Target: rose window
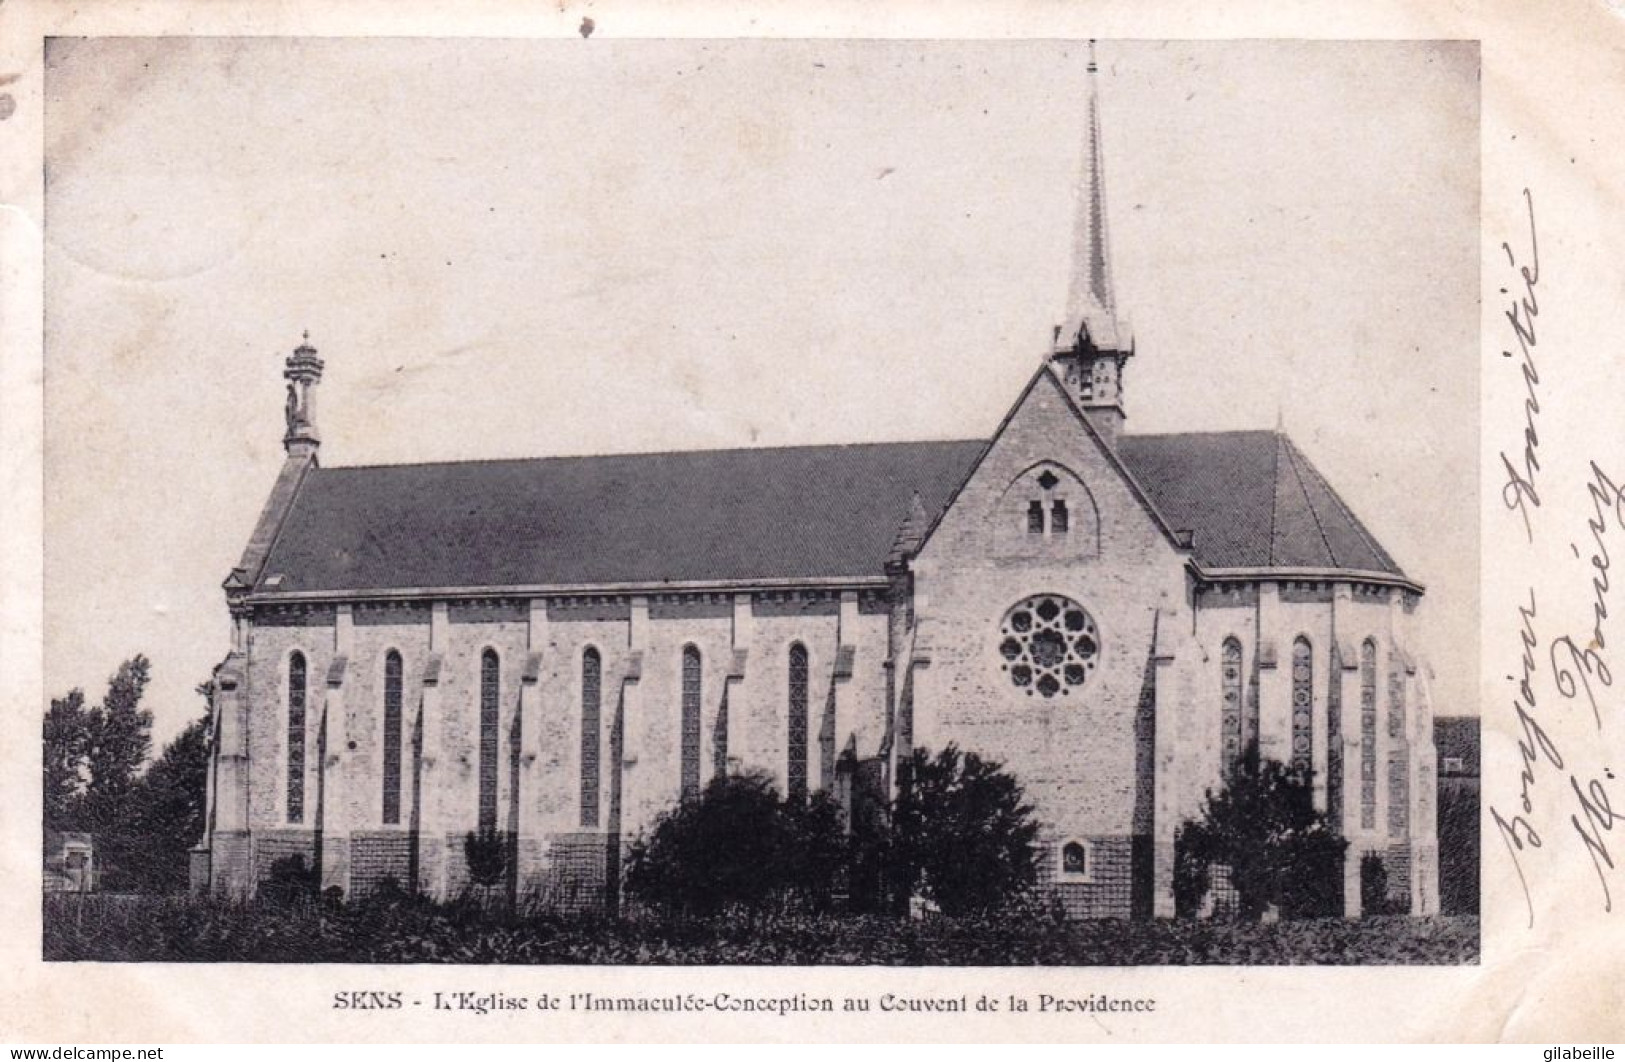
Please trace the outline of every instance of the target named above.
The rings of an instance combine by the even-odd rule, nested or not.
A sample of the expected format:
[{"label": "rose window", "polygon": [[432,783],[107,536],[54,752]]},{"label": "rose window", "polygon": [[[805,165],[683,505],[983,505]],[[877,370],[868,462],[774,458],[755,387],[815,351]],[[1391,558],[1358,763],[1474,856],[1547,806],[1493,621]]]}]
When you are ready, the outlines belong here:
[{"label": "rose window", "polygon": [[1083,685],[1097,664],[1099,651],[1098,632],[1093,620],[1083,608],[1068,598],[1056,595],[1038,595],[1023,600],[1008,611],[1001,624],[999,650],[1002,668],[1014,686],[1031,696],[1036,693],[1046,698],[1069,695],[1072,690]]}]

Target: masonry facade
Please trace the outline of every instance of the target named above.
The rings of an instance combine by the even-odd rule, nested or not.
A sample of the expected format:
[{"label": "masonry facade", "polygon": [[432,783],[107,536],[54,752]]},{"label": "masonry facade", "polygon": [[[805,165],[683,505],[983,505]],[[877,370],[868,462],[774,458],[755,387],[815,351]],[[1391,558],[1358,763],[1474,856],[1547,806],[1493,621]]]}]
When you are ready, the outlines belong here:
[{"label": "masonry facade", "polygon": [[241,561],[225,581],[233,643],[217,674],[207,836],[194,854],[194,885],[231,896],[253,893],[279,859],[300,854],[328,887],[363,896],[386,880],[445,897],[468,882],[464,838],[484,829],[509,845],[510,888],[571,908],[613,902],[626,844],[717,774],[762,770],[789,796],[895,786],[898,757],[954,743],[1002,762],[1020,778],[1042,824],[1042,881],[1076,917],[1172,916],[1174,834],[1253,747],[1309,773],[1317,802],[1348,841],[1343,910],[1359,914],[1361,858],[1383,857],[1392,901],[1419,915],[1438,911],[1433,725],[1424,665],[1414,650],[1422,594],[1287,437],[1272,431],[1138,436],[1126,430],[1124,372],[1136,351],[1111,289],[1098,116],[1092,100],[1066,321],[1002,424],[986,439],[357,468],[321,467],[314,401],[325,363],[306,342],[287,361],[287,457]]}]

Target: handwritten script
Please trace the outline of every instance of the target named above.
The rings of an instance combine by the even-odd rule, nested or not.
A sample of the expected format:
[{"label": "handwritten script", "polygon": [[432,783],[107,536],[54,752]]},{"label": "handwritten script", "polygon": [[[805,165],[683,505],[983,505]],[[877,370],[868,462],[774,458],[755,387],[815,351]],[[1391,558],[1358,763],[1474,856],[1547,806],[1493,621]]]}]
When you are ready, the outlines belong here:
[{"label": "handwritten script", "polygon": [[[1506,678],[1512,685],[1512,711],[1520,761],[1516,803],[1505,810],[1492,804],[1489,813],[1518,877],[1531,929],[1536,921],[1532,885],[1522,859],[1547,846],[1535,824],[1567,819],[1563,840],[1586,853],[1595,872],[1603,910],[1612,911],[1611,879],[1616,859],[1609,843],[1614,825],[1625,820],[1625,803],[1616,811],[1614,773],[1598,761],[1607,724],[1614,673],[1607,632],[1612,601],[1611,548],[1625,542],[1625,492],[1597,459],[1587,458],[1583,527],[1547,530],[1537,518],[1544,489],[1538,426],[1542,411],[1536,322],[1540,268],[1535,207],[1531,191],[1524,189],[1528,220],[1527,249],[1501,244],[1514,280],[1498,290],[1508,301],[1503,313],[1510,335],[1502,357],[1513,361],[1520,373],[1521,445],[1499,452],[1505,477],[1501,495],[1505,508],[1518,517],[1527,544],[1534,547],[1545,533],[1563,534],[1581,573],[1576,578],[1563,571],[1542,571],[1540,581],[1529,584],[1517,606],[1513,633],[1516,665]],[[1543,627],[1540,600],[1572,604],[1574,592],[1584,594],[1588,620],[1582,628],[1550,634]],[[1555,718],[1566,721],[1576,706],[1582,706],[1595,738],[1565,750],[1554,737]],[[1538,800],[1557,801],[1556,815],[1537,815]],[[1554,523],[1573,510],[1559,505]]]}]

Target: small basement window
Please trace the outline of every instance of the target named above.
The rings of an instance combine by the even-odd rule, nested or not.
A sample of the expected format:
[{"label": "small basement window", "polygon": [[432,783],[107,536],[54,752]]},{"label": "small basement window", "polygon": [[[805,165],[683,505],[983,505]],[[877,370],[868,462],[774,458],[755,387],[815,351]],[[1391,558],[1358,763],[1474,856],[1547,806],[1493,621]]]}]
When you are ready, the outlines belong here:
[{"label": "small basement window", "polygon": [[1092,880],[1092,849],[1087,841],[1074,839],[1062,844],[1060,855],[1060,875],[1061,879],[1080,880]]}]

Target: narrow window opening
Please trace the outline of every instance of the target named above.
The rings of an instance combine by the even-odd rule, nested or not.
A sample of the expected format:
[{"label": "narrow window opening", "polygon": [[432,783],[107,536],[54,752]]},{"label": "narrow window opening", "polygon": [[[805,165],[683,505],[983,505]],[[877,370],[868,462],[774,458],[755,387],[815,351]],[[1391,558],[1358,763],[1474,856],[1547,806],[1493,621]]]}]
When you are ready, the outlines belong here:
[{"label": "narrow window opening", "polygon": [[1062,499],[1058,499],[1053,502],[1051,517],[1051,534],[1066,534],[1069,529],[1069,514],[1066,501]]},{"label": "narrow window opening", "polygon": [[588,647],[582,657],[581,693],[582,701],[581,736],[580,826],[594,829],[599,825],[601,714],[601,658],[596,648]]},{"label": "narrow window opening", "polygon": [[805,799],[808,789],[808,715],[809,705],[808,686],[809,670],[807,649],[801,644],[797,642],[790,647],[788,667],[787,773],[786,789],[790,798],[797,801]]},{"label": "narrow window opening", "polygon": [[402,658],[398,652],[391,650],[385,657],[384,681],[382,783],[382,820],[385,825],[399,825],[401,807],[402,725]]},{"label": "narrow window opening", "polygon": [[1361,825],[1363,829],[1374,829],[1376,824],[1377,764],[1376,752],[1377,732],[1376,687],[1376,644],[1369,639],[1362,644],[1360,659],[1360,683],[1361,687],[1360,716],[1361,738],[1360,745],[1361,767]]},{"label": "narrow window opening", "polygon": [[1306,638],[1300,637],[1294,642],[1292,672],[1291,765],[1294,770],[1306,775],[1311,771],[1313,760],[1313,707],[1312,700],[1313,674],[1311,645]]},{"label": "narrow window opening", "polygon": [[691,645],[684,648],[682,658],[681,715],[681,794],[684,799],[697,797],[700,789],[701,701],[701,657],[698,649]]},{"label": "narrow window opening", "polygon": [[497,819],[497,780],[500,664],[495,650],[486,649],[482,655],[480,691],[478,825],[482,832],[495,831]]},{"label": "narrow window opening", "polygon": [[294,652],[289,661],[287,732],[287,780],[286,811],[288,823],[302,823],[304,818],[306,733],[307,665],[303,653]]},{"label": "narrow window opening", "polygon": [[1029,504],[1027,519],[1027,529],[1030,534],[1044,534],[1044,506],[1041,500],[1033,499]]},{"label": "narrow window opening", "polygon": [[1222,649],[1221,680],[1221,746],[1223,775],[1227,780],[1234,775],[1242,757],[1243,748],[1242,717],[1243,684],[1242,649],[1239,641],[1232,637],[1225,640]]}]

